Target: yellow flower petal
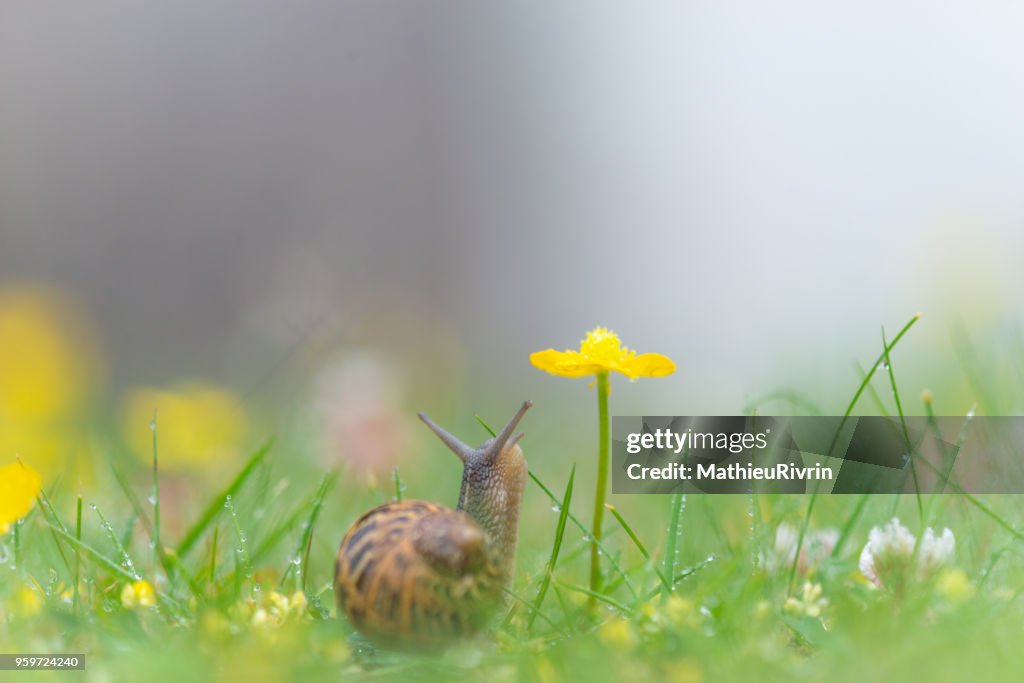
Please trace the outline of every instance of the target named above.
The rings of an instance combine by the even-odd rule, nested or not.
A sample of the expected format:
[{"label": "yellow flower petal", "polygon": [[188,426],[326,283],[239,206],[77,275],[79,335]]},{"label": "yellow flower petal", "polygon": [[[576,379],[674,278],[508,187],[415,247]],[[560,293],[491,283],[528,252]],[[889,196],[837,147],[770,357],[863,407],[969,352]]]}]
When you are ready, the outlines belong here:
[{"label": "yellow flower petal", "polygon": [[553,349],[533,353],[530,357],[531,362],[535,367],[555,375],[574,378],[592,375],[602,369],[599,364],[586,360],[580,353],[572,351],[560,352]]},{"label": "yellow flower petal", "polygon": [[0,533],[6,533],[10,525],[27,515],[40,491],[41,484],[40,475],[32,468],[19,462],[6,465],[0,468]]},{"label": "yellow flower petal", "polygon": [[664,355],[653,353],[645,353],[637,356],[624,363],[619,371],[631,377],[659,377],[672,374],[676,369],[675,363]]}]

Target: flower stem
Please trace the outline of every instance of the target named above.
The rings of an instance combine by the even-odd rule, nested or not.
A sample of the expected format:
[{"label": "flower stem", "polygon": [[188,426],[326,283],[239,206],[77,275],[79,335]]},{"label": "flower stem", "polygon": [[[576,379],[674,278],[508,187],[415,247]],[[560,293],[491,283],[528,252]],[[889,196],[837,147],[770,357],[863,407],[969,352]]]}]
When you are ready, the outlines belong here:
[{"label": "flower stem", "polygon": [[[599,434],[598,471],[596,484],[591,546],[590,589],[591,593],[598,593],[601,586],[601,574],[599,544],[602,537],[603,517],[605,506],[609,461],[609,445],[608,372],[598,372],[596,376],[598,401]],[[591,602],[595,601],[592,596]]]}]

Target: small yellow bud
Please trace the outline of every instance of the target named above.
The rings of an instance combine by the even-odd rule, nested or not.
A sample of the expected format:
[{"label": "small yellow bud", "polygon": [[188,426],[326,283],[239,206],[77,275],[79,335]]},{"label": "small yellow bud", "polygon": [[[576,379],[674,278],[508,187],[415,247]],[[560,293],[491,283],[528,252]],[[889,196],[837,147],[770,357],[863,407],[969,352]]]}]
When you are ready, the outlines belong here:
[{"label": "small yellow bud", "polygon": [[962,570],[956,569],[947,569],[939,575],[936,585],[936,590],[938,594],[950,602],[955,603],[963,602],[974,596],[975,588],[967,576]]},{"label": "small yellow bud", "polygon": [[147,580],[140,580],[125,585],[121,593],[121,601],[123,606],[128,609],[149,608],[156,605],[156,597],[154,588]]}]

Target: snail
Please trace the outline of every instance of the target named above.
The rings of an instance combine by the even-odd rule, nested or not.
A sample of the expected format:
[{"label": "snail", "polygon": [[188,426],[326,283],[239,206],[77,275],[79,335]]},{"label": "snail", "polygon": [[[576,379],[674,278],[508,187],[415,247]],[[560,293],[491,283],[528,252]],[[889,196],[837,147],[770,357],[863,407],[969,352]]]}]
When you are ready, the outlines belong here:
[{"label": "snail", "polygon": [[463,461],[464,467],[458,504],[455,510],[426,500],[405,500],[386,503],[362,515],[345,534],[336,558],[334,587],[338,604],[352,626],[377,645],[400,649],[416,649],[441,646],[481,631],[503,600],[503,592],[512,578],[517,540],[520,505],[527,475],[527,463],[518,444],[524,434],[511,435],[532,402],[526,401],[497,436],[474,450],[420,412],[419,418]]}]

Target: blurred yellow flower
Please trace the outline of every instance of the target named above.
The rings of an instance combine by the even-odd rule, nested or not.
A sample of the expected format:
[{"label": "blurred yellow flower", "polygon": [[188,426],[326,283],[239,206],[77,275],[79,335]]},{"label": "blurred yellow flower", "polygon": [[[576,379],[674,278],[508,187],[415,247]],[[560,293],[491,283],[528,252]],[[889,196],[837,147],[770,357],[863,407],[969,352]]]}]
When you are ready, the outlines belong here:
[{"label": "blurred yellow flower", "polygon": [[805,615],[812,618],[819,618],[824,617],[829,604],[828,598],[824,597],[821,584],[809,582],[804,582],[800,597],[789,597],[785,602],[783,608],[788,613],[800,616]]},{"label": "blurred yellow flower", "polygon": [[631,649],[636,643],[636,637],[632,629],[631,622],[625,618],[617,617],[613,617],[600,626],[597,632],[598,638],[607,646],[617,649]]},{"label": "blurred yellow flower", "polygon": [[554,375],[575,378],[616,371],[632,379],[640,377],[659,377],[671,374],[677,369],[675,363],[664,355],[653,353],[639,354],[622,345],[617,335],[606,328],[598,327],[588,332],[578,351],[568,350],[561,352],[551,349],[532,353],[529,360],[537,368]]},{"label": "blurred yellow flower", "polygon": [[124,437],[132,451],[145,461],[151,457],[153,435],[151,426],[155,409],[157,416],[158,446],[161,469],[182,470],[213,467],[238,453],[245,435],[247,419],[239,397],[227,390],[202,382],[190,382],[172,390],[142,387],[129,391],[122,404],[121,417]]},{"label": "blurred yellow flower", "polygon": [[43,597],[40,590],[28,584],[22,584],[13,596],[12,611],[19,616],[24,617],[30,617],[36,615],[41,611],[43,604]]},{"label": "blurred yellow flower", "polygon": [[5,360],[3,371],[0,375],[0,415],[13,420],[45,420],[65,417],[82,409],[99,375],[100,366],[95,337],[79,308],[56,290],[40,287],[19,286],[0,289],[0,357]]},{"label": "blurred yellow flower", "polygon": [[668,664],[665,671],[666,679],[675,683],[700,683],[703,679],[703,672],[700,666],[696,661],[690,660],[683,660],[676,662],[672,662]]},{"label": "blurred yellow flower", "polygon": [[9,531],[10,526],[28,514],[32,507],[41,487],[40,475],[31,467],[19,462],[0,467],[0,535],[5,534]]},{"label": "blurred yellow flower", "polygon": [[9,285],[0,289],[0,456],[5,458],[19,453],[30,459],[46,479],[78,463],[83,443],[80,426],[90,407],[90,398],[100,386],[103,368],[97,338],[81,306],[57,289],[39,286]]},{"label": "blurred yellow flower", "polygon": [[146,580],[140,580],[132,583],[127,583],[122,590],[121,595],[121,602],[124,607],[129,609],[148,608],[152,607],[156,605],[156,595],[153,586]]},{"label": "blurred yellow flower", "polygon": [[975,588],[965,573],[959,569],[945,569],[939,575],[936,584],[936,590],[940,596],[953,603],[958,603],[963,602],[974,596]]}]

